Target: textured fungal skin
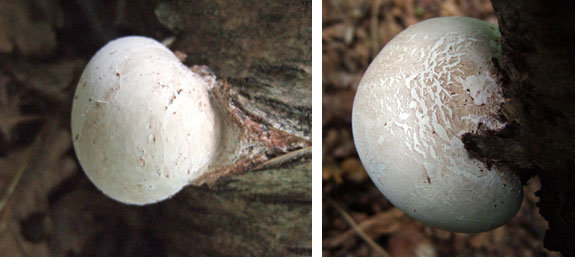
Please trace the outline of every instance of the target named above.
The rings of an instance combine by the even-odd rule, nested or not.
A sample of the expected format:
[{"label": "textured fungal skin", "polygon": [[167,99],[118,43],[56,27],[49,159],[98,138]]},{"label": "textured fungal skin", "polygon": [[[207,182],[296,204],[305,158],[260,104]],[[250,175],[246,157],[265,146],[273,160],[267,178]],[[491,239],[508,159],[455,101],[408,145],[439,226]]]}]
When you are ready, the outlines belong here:
[{"label": "textured fungal skin", "polygon": [[457,232],[479,232],[493,229],[509,221],[516,213],[521,205],[522,191],[519,179],[505,168],[488,168],[480,161],[470,158],[461,141],[461,136],[465,133],[478,131],[479,127],[496,130],[506,125],[497,119],[497,112],[504,99],[493,74],[494,68],[492,60],[500,57],[500,34],[495,26],[476,19],[459,17],[444,17],[430,19],[414,25],[402,32],[386,45],[369,67],[361,81],[355,97],[352,118],[354,141],[362,162],[373,181],[389,201],[412,217],[428,225]]},{"label": "textured fungal skin", "polygon": [[77,86],[72,109],[72,134],[74,147],[78,158],[89,179],[104,193],[112,198],[125,203],[139,205],[157,202],[170,197],[207,170],[209,164],[216,154],[220,136],[219,117],[211,105],[208,93],[209,83],[183,65],[171,51],[155,40],[143,37],[132,36],[118,39],[110,42],[96,53],[86,67]]}]

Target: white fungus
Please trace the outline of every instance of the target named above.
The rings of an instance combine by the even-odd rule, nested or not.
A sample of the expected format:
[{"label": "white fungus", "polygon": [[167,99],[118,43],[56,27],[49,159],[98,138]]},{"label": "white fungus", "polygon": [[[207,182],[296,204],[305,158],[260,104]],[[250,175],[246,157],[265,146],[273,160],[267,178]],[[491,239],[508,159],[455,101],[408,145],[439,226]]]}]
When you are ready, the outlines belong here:
[{"label": "white fungus", "polygon": [[430,19],[414,25],[402,32],[387,44],[372,62],[361,81],[355,97],[352,118],[354,141],[361,160],[370,176],[380,190],[391,203],[412,217],[430,226],[458,232],[479,232],[493,229],[509,221],[519,209],[522,199],[522,190],[520,180],[506,168],[487,167],[483,162],[469,157],[461,140],[463,134],[477,132],[480,124],[492,130],[499,130],[506,125],[497,119],[497,113],[504,99],[501,90],[492,73],[494,66],[492,60],[500,57],[500,35],[496,26],[476,19],[460,17],[446,17]]},{"label": "white fungus", "polygon": [[84,171],[97,188],[110,197],[124,203],[141,205],[157,202],[170,197],[190,182],[199,177],[206,171],[217,152],[220,135],[220,122],[217,114],[211,104],[208,92],[210,84],[200,76],[185,67],[170,50],[155,40],[143,37],[133,36],[118,39],[110,42],[96,53],[86,67],[77,86],[72,109],[72,134],[75,151]]}]

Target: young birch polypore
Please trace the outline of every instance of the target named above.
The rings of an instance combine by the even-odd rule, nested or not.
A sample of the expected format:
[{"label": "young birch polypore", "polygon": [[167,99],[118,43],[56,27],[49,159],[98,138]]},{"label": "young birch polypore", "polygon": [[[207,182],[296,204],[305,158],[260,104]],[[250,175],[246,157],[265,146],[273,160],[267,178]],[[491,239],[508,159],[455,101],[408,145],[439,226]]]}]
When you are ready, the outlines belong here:
[{"label": "young birch polypore", "polygon": [[79,162],[90,180],[105,194],[114,199],[124,203],[141,205],[158,202],[170,197],[206,171],[217,153],[220,136],[220,118],[210,102],[208,91],[212,86],[209,80],[189,70],[170,50],[160,43],[150,38],[133,36],[118,39],[110,42],[97,52],[87,65],[77,86],[72,109],[72,129],[73,143]]},{"label": "young birch polypore", "polygon": [[522,199],[522,190],[520,180],[506,168],[488,166],[476,159],[470,157],[461,140],[462,134],[479,132],[480,127],[495,130],[502,129],[506,124],[499,120],[498,112],[503,101],[502,91],[494,75],[496,70],[492,59],[500,59],[500,35],[496,26],[476,19],[460,17],[446,17],[430,19],[414,25],[400,33],[385,46],[373,61],[363,76],[355,97],[352,118],[354,141],[361,160],[370,176],[384,196],[397,207],[412,217],[430,226],[458,232],[479,232],[493,229],[509,221],[519,209]]}]

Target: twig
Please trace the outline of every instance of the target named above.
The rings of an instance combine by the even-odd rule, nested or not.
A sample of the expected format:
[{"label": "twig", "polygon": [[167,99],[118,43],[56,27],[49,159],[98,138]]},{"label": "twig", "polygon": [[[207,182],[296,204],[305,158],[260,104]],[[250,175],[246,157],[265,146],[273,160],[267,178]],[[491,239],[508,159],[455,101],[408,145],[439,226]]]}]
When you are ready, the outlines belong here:
[{"label": "twig", "polygon": [[[385,212],[376,214],[376,215],[361,222],[362,223],[357,224],[358,228],[364,231],[367,229],[372,229],[374,228],[379,229],[384,228],[386,233],[390,233],[398,229],[398,224],[393,224],[393,222],[404,215],[398,208],[393,208]],[[350,238],[352,238],[355,234],[353,229],[351,229],[336,237],[329,240],[325,240],[326,242],[324,246],[332,247],[336,247],[342,244]]]},{"label": "twig", "polygon": [[331,200],[327,201],[341,214],[344,219],[351,227],[359,237],[363,239],[371,248],[376,254],[376,256],[382,256],[389,257],[389,253],[382,247],[379,245],[361,229],[358,226],[353,219],[340,205],[335,202]]},{"label": "twig", "polygon": [[265,162],[257,166],[253,169],[254,171],[261,170],[281,165],[287,162],[291,161],[311,155],[312,147],[313,146],[308,146],[310,147],[305,147],[276,157],[272,158]]}]

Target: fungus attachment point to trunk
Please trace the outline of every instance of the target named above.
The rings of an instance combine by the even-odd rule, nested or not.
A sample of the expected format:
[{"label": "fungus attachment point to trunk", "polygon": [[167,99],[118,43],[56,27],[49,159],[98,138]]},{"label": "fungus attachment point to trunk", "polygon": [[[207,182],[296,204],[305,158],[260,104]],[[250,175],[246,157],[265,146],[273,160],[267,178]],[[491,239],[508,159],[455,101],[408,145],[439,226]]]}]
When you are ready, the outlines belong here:
[{"label": "fungus attachment point to trunk", "polygon": [[219,151],[221,124],[219,115],[212,105],[208,91],[213,85],[215,78],[202,76],[193,72],[180,62],[170,50],[155,40],[143,37],[131,36],[112,41],[98,51],[85,68],[77,87],[72,108],[72,134],[75,151],[84,171],[97,188],[110,197],[124,203],[141,205],[157,202],[170,197],[206,172]]},{"label": "fungus attachment point to trunk", "polygon": [[460,17],[444,17],[430,19],[414,25],[403,31],[387,44],[372,62],[361,81],[354,102],[352,120],[354,141],[361,160],[373,181],[389,201],[412,217],[430,226],[457,232],[479,232],[491,230],[506,223],[517,213],[522,201],[522,189],[520,181],[508,168],[487,166],[482,162],[469,156],[460,138],[466,133],[477,133],[484,129],[497,130],[504,128],[505,123],[499,120],[498,112],[504,100],[502,91],[495,78],[496,69],[491,59],[500,59],[500,35],[496,26],[476,19]]}]

